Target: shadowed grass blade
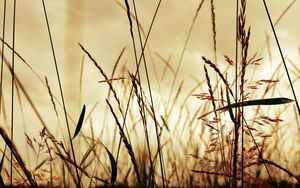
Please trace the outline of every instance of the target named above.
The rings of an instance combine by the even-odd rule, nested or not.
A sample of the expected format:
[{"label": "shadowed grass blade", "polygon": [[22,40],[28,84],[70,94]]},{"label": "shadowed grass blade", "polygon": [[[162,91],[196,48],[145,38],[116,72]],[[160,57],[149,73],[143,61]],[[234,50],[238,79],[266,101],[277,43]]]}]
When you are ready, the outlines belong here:
[{"label": "shadowed grass blade", "polygon": [[117,176],[117,164],[113,156],[109,150],[105,147],[106,150],[109,156],[111,165],[111,181],[110,179],[112,186],[116,180]]},{"label": "shadowed grass blade", "polygon": [[0,176],[0,186],[2,187],[3,186],[4,188],[5,185],[1,174]]},{"label": "shadowed grass blade", "polygon": [[267,99],[264,99],[250,100],[236,103],[225,106],[215,110],[209,112],[199,117],[198,119],[200,119],[214,112],[220,111],[224,111],[229,110],[233,108],[243,107],[247,106],[251,106],[268,105],[277,105],[289,103],[293,102],[294,100],[286,98],[271,98]]},{"label": "shadowed grass blade", "polygon": [[128,178],[131,171],[131,167],[130,167],[127,172],[124,178],[124,182],[127,183],[128,182]]},{"label": "shadowed grass blade", "polygon": [[76,128],[73,138],[74,139],[79,133],[83,124],[85,114],[86,108],[86,106],[84,105],[79,118]]},{"label": "shadowed grass blade", "polygon": [[230,103],[229,89],[230,88],[226,87],[226,94],[228,106],[230,117],[233,123],[234,122],[235,124],[236,121],[236,117],[235,119],[234,114],[232,108],[231,101]]}]

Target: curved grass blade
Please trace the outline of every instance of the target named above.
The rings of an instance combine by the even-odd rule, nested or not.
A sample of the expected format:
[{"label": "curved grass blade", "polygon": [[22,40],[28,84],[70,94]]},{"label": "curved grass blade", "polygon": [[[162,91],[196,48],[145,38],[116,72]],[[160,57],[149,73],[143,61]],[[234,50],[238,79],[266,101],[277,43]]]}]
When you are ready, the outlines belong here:
[{"label": "curved grass blade", "polygon": [[111,181],[110,179],[112,186],[116,180],[117,176],[117,164],[113,156],[109,150],[105,147],[106,150],[109,156],[111,165]]},{"label": "curved grass blade", "polygon": [[214,112],[221,111],[225,111],[234,108],[249,106],[269,105],[277,105],[289,103],[293,102],[294,100],[286,98],[271,98],[267,99],[261,99],[245,101],[232,104],[220,108],[209,112],[204,114],[197,119],[200,119]]},{"label": "curved grass blade", "polygon": [[79,133],[83,124],[84,116],[85,116],[86,106],[84,105],[79,118],[76,128],[74,135],[72,139],[74,139]]}]

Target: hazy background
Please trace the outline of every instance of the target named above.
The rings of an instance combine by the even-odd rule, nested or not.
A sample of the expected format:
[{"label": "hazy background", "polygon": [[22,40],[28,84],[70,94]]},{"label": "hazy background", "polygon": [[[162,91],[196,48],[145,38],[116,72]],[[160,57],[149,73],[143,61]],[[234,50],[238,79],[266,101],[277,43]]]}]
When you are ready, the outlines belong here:
[{"label": "hazy background", "polygon": [[[94,120],[96,127],[101,125],[104,106],[104,98],[107,93],[107,85],[96,83],[103,78],[84,54],[77,43],[80,42],[92,55],[106,72],[110,75],[115,62],[124,46],[126,49],[120,63],[120,67],[126,64],[131,72],[135,71],[135,66],[127,16],[125,11],[117,4],[117,1],[124,6],[124,1],[104,0],[53,0],[45,1],[60,72],[62,76],[64,92],[67,103],[67,107],[73,119],[77,120],[83,104],[87,104],[87,111],[91,110],[92,106],[99,100]],[[60,99],[51,50],[41,1],[23,0],[17,2],[16,32],[15,49],[32,67],[43,79],[47,75],[52,92]],[[163,0],[160,8],[149,39],[148,46],[152,53],[156,52],[166,59],[170,58],[170,64],[175,68],[178,63],[180,55],[196,10],[201,0]],[[183,91],[187,93],[196,83],[193,77],[204,81],[202,56],[213,58],[212,30],[210,12],[210,2],[206,0],[196,20],[183,60],[176,86],[176,90],[183,79],[185,83]],[[247,25],[251,25],[251,39],[249,55],[251,56],[256,52],[261,53],[264,58],[262,65],[255,71],[257,80],[262,79],[269,79],[273,68],[277,66],[280,62],[279,54],[272,35],[270,39],[272,58],[271,63],[266,49],[262,51],[266,38],[266,34],[270,34],[271,28],[261,0],[247,1]],[[221,67],[224,62],[223,54],[227,54],[234,59],[235,45],[235,0],[216,0],[217,47],[218,63]],[[296,1],[288,12],[277,26],[276,29],[283,52],[295,65],[299,66],[300,25],[297,21],[300,17],[300,2]],[[16,58],[16,72],[48,125],[54,124],[55,115],[47,90],[35,76],[20,60]],[[147,32],[158,1],[154,0],[140,0],[136,2],[140,23]],[[36,134],[42,129],[27,102],[23,101],[24,107],[27,132],[31,134]],[[268,2],[270,13],[274,22],[292,1],[270,0]],[[5,37],[5,41],[11,45],[12,37],[12,10],[13,1],[8,1]],[[10,114],[10,76],[6,69],[4,76],[4,96],[7,113]],[[153,54],[153,63],[161,74],[164,65],[158,57]],[[82,89],[80,94],[79,75],[83,56],[85,60],[83,72]],[[275,95],[292,98],[291,92],[286,88]],[[158,93],[156,82],[151,64],[149,68],[153,82],[154,93]],[[201,104],[200,100],[190,97],[191,110]],[[0,0],[0,13],[1,35],[2,37],[3,5],[4,0]],[[171,83],[167,79],[163,84],[163,90],[168,96]],[[16,101],[16,121],[21,124],[20,106]],[[12,53],[5,47],[5,56],[10,62]],[[285,75],[281,81],[283,86],[288,85]],[[24,131],[17,130],[15,134],[23,137]],[[295,87],[300,90],[299,82],[295,82]],[[207,91],[206,88],[199,88],[199,92]],[[147,59],[150,59],[149,53],[146,53]],[[169,71],[166,77],[171,76]]]}]

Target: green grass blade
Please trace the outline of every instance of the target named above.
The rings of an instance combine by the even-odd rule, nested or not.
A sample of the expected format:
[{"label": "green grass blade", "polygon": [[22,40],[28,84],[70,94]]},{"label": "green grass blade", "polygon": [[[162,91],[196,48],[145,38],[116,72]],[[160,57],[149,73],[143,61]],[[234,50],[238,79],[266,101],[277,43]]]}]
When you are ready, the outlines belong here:
[{"label": "green grass blade", "polygon": [[279,105],[293,102],[294,100],[286,98],[271,98],[267,99],[261,99],[245,101],[236,103],[226,106],[223,107],[207,113],[199,117],[198,119],[200,119],[214,112],[221,111],[225,111],[231,109],[229,108],[234,108],[250,106],[268,105]]},{"label": "green grass blade", "polygon": [[117,164],[113,156],[109,150],[105,147],[106,150],[109,156],[111,164],[111,181],[110,179],[112,186],[116,180],[117,176]]},{"label": "green grass blade", "polygon": [[83,124],[85,114],[86,108],[86,106],[84,105],[79,118],[76,128],[73,138],[74,139],[79,133]]}]

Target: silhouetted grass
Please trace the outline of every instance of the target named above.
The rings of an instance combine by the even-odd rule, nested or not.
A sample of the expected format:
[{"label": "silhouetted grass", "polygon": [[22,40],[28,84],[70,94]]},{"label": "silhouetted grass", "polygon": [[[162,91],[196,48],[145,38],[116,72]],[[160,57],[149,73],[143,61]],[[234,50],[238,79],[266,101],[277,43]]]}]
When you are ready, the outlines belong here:
[{"label": "silhouetted grass", "polygon": [[[272,69],[270,78],[257,78],[255,71],[261,69],[262,53],[250,54],[252,28],[247,25],[246,0],[238,1],[237,30],[237,59],[233,61],[229,55],[224,55],[224,59],[217,59],[219,51],[217,39],[222,32],[217,30],[221,14],[217,2],[213,0],[208,3],[210,15],[200,14],[205,5],[205,1],[201,0],[195,10],[184,44],[175,65],[172,60],[173,55],[166,56],[159,52],[152,51],[147,42],[160,10],[161,1],[158,1],[149,26],[139,20],[143,15],[139,8],[139,1],[116,2],[121,7],[120,11],[128,21],[128,36],[133,46],[123,46],[112,65],[112,70],[107,73],[101,64],[85,46],[81,40],[78,44],[84,54],[81,63],[79,90],[80,96],[91,91],[84,89],[84,80],[88,80],[89,88],[107,85],[108,89],[103,91],[106,95],[95,101],[87,101],[82,97],[80,103],[84,104],[78,117],[71,117],[64,103],[63,92],[56,58],[45,6],[43,6],[59,85],[51,85],[46,74],[45,81],[38,71],[16,51],[5,39],[5,17],[4,15],[1,55],[0,114],[1,122],[0,133],[3,143],[0,148],[2,154],[0,158],[0,186],[51,187],[225,187],[284,187],[288,186],[295,187],[300,184],[299,169],[299,136],[290,137],[289,131],[299,130],[299,117],[296,97],[292,99],[285,95],[281,86],[284,77],[293,75],[295,79],[289,79],[289,85],[286,89],[297,87],[300,72],[295,62],[287,58],[282,58],[282,62],[288,61],[291,67],[282,72],[279,65]],[[212,20],[209,24],[201,27],[212,27],[212,59],[208,58],[210,54],[205,54],[197,60],[204,64],[204,71],[200,69],[198,75],[178,81],[193,29],[200,15]],[[14,72],[13,63],[7,58],[8,49],[35,77],[44,90],[40,95],[46,95],[53,116],[42,111],[43,104],[35,99],[19,73]],[[6,100],[10,98],[8,93],[4,93],[2,75],[5,67],[10,75],[15,75],[12,89],[16,89],[18,103],[11,114],[4,108],[10,104]],[[24,127],[24,138],[14,139],[7,134],[11,128],[8,119],[9,115],[16,114],[19,107]],[[274,34],[276,26],[297,1],[293,0],[272,25]],[[86,71],[89,66],[95,68],[103,79],[90,80],[90,75]],[[269,59],[273,56],[270,44],[271,36],[266,34],[266,43]],[[27,158],[19,151],[23,140],[26,146]],[[39,133],[38,138],[27,129],[34,126]],[[120,60],[135,64],[134,72]],[[63,112],[67,127],[65,130],[60,119]],[[38,121],[31,121],[30,110]],[[55,87],[59,87],[60,97],[55,93]],[[288,147],[290,139],[295,143]],[[7,149],[11,150],[13,158],[11,158]],[[134,63],[127,57],[134,57]],[[128,53],[132,47],[133,55]],[[54,118],[50,122],[48,116]],[[56,134],[52,130],[60,130]],[[153,66],[150,69],[150,59]],[[191,80],[195,81],[191,87]]]}]

